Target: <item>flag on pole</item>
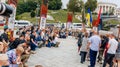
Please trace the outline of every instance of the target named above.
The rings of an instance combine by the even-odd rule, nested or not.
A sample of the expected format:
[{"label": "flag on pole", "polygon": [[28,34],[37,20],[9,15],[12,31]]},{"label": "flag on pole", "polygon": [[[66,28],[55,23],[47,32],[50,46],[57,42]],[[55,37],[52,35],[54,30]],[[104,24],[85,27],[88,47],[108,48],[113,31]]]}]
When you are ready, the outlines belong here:
[{"label": "flag on pole", "polygon": [[93,22],[92,17],[92,15],[90,9],[88,9],[88,12],[86,17],[87,21],[87,25],[91,27],[92,25],[92,20]]},{"label": "flag on pole", "polygon": [[46,5],[42,4],[41,9],[41,16],[44,15],[45,15],[46,18],[47,15],[47,10],[48,10]]},{"label": "flag on pole", "polygon": [[73,17],[72,13],[68,12],[68,14],[66,26],[67,29],[70,29],[72,25],[72,21]]},{"label": "flag on pole", "polygon": [[41,14],[40,25],[40,29],[45,29],[46,21],[47,13],[47,9],[48,11],[47,5],[42,4],[41,9]]},{"label": "flag on pole", "polygon": [[100,8],[98,15],[97,22],[96,21],[96,26],[98,26],[100,22],[101,17],[101,13],[102,9]]}]

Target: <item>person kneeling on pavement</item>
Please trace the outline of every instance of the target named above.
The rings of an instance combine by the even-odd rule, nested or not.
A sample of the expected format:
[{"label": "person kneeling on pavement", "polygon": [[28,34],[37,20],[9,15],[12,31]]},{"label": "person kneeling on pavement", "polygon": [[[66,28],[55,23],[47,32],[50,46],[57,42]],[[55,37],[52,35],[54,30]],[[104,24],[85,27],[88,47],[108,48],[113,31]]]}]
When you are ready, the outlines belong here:
[{"label": "person kneeling on pavement", "polygon": [[22,66],[27,67],[26,63],[28,60],[30,56],[30,45],[29,47],[30,43],[29,42],[25,42],[21,44],[20,43],[18,47],[22,47],[24,50],[24,51],[21,56],[21,60],[23,64],[22,65]]},{"label": "person kneeling on pavement", "polygon": [[58,38],[56,34],[53,36],[52,45],[54,47],[58,47],[60,43],[59,41],[58,43]]},{"label": "person kneeling on pavement", "polygon": [[22,64],[21,59],[21,55],[24,51],[25,50],[21,47],[17,47],[16,49],[13,49],[7,52],[6,54],[8,55],[9,65],[8,67],[18,67],[20,63],[21,64]]}]

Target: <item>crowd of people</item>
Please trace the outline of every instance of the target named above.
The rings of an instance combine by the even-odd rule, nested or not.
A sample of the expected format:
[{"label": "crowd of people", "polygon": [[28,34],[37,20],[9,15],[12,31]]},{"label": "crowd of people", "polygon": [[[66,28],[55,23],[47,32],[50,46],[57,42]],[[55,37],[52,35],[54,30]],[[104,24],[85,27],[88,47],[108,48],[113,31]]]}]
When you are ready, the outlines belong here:
[{"label": "crowd of people", "polygon": [[99,32],[98,32],[94,30],[89,31],[89,32],[85,29],[81,29],[83,30],[79,31],[77,38],[78,38],[78,43],[77,41],[78,47],[78,52],[80,52],[81,59],[80,62],[81,63],[83,64],[86,60],[90,61],[90,65],[87,67],[95,67],[96,62],[100,62],[98,63],[102,64],[102,67],[106,67],[107,66],[111,67],[115,66],[120,67],[120,38],[115,36],[112,32],[104,34],[105,35],[100,35]]},{"label": "crowd of people", "polygon": [[46,29],[40,29],[36,27],[33,26],[20,28],[17,32],[16,34],[17,34],[16,38],[11,37],[10,35],[12,35],[10,32],[9,28],[6,25],[4,28],[4,33],[1,34],[0,39],[0,54],[4,54],[8,56],[8,61],[3,62],[3,61],[0,60],[0,66],[3,65],[2,67],[27,67],[27,64],[26,63],[29,58],[31,54],[35,54],[35,50],[38,48],[45,47],[51,48],[52,47],[58,47],[60,43],[59,41],[58,43],[58,38],[60,34],[60,30],[57,29],[59,28],[51,27],[46,27]]},{"label": "crowd of people", "polygon": [[113,67],[117,62],[118,67],[120,66],[119,64],[120,62],[120,38],[116,37],[115,36],[113,33],[108,33],[105,35],[98,35],[100,34],[96,31],[92,30],[88,32],[85,28],[81,30],[73,31],[75,30],[69,30],[53,27],[47,27],[44,29],[40,29],[36,27],[33,26],[20,28],[19,29],[16,33],[18,37],[16,38],[11,38],[10,34],[11,35],[10,31],[11,31],[6,25],[4,28],[4,33],[1,34],[0,39],[0,54],[4,54],[8,56],[8,62],[6,61],[4,62],[0,60],[0,66],[2,63],[2,67],[27,67],[27,65],[26,63],[29,58],[31,54],[35,54],[35,50],[38,48],[45,47],[51,48],[52,47],[58,47],[60,43],[59,41],[58,43],[58,37],[61,38],[65,38],[69,36],[73,36],[78,39],[78,43],[77,41],[78,47],[78,52],[80,52],[81,59],[80,62],[81,63],[83,64],[86,60],[90,61],[90,66],[87,67],[95,67],[96,62],[100,62],[98,63],[102,64],[102,67],[107,67],[105,66],[109,65],[109,67]]}]

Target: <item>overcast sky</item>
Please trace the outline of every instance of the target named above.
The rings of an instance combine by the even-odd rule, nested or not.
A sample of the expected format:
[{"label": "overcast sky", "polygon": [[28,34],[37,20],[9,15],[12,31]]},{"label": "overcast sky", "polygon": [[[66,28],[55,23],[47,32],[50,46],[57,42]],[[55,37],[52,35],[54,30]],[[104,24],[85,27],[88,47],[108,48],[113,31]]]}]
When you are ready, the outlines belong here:
[{"label": "overcast sky", "polygon": [[[120,9],[120,0],[98,0],[98,2],[106,2],[113,3],[117,4]],[[62,0],[63,4],[62,8],[68,8],[66,6],[69,1],[70,0]],[[86,0],[85,0],[83,1],[88,1]]]}]

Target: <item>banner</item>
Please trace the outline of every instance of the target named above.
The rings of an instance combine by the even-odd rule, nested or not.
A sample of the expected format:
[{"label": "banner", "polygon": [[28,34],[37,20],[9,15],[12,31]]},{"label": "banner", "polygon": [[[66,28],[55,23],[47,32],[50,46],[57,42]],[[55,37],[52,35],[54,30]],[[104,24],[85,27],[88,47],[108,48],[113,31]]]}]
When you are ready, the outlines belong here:
[{"label": "banner", "polygon": [[41,18],[40,25],[40,29],[45,29],[46,23],[46,19],[45,15],[42,15]]},{"label": "banner", "polygon": [[13,12],[10,16],[10,17],[8,21],[8,27],[12,30],[14,30],[14,26],[16,13],[17,1],[18,0],[8,0],[8,4],[13,7]]},{"label": "banner", "polygon": [[73,18],[72,13],[69,12],[68,15],[66,26],[67,29],[70,29],[72,26],[72,16]]},{"label": "banner", "polygon": [[68,29],[72,28],[72,24],[73,23],[69,22],[65,25],[67,25],[66,28]]},{"label": "banner", "polygon": [[48,9],[46,5],[42,4],[41,9],[41,15],[45,15],[46,18],[47,15],[47,11]]},{"label": "banner", "polygon": [[41,14],[40,12],[41,16],[40,23],[39,22],[40,26],[39,24],[40,28],[41,29],[45,29],[46,23],[47,11],[48,9],[46,5],[42,4],[41,9]]}]

